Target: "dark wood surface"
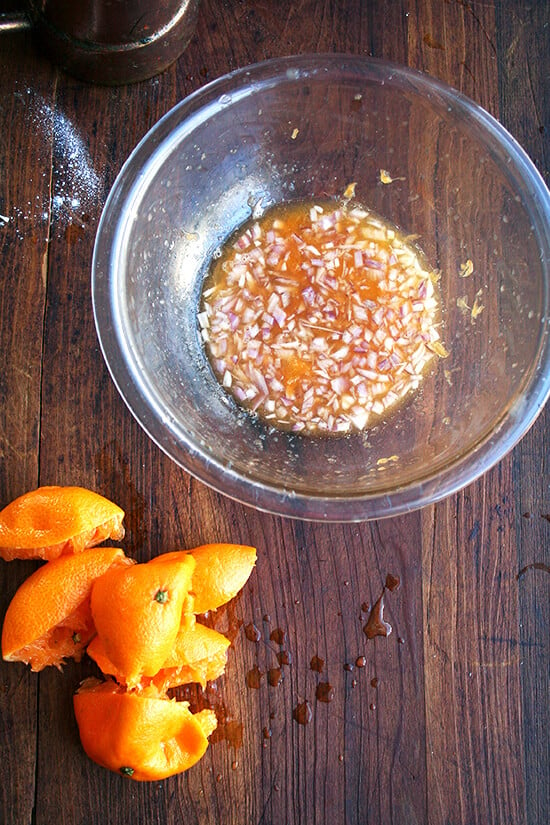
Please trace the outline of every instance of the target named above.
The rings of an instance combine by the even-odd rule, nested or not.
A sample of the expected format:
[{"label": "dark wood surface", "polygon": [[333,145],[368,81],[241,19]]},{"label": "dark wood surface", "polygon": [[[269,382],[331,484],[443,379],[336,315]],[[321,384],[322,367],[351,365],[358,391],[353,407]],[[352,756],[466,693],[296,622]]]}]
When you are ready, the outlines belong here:
[{"label": "dark wood surface", "polygon": [[[112,385],[96,341],[90,298],[90,267],[95,231],[106,196],[126,156],[157,119],[190,92],[231,69],[272,56],[311,51],[341,51],[380,57],[407,64],[448,82],[484,106],[512,132],[548,181],[550,112],[550,12],[545,0],[202,0],[197,32],[183,57],[161,76],[128,87],[98,88],[63,75],[34,51],[30,33],[0,34],[0,506],[41,483],[80,484],[102,492],[127,510],[125,549],[141,561],[163,551],[215,540],[256,544],[259,562],[244,593],[215,619],[234,639],[226,675],[207,696],[221,723],[205,758],[187,774],[159,783],[132,783],[102,769],[84,757],[71,710],[71,697],[80,679],[94,671],[89,662],[35,675],[21,665],[0,664],[0,824],[5,825],[89,825],[135,823],[249,825],[353,825],[544,825],[549,822],[549,679],[550,411],[546,410],[516,449],[481,480],[440,504],[393,520],[352,525],[300,523],[257,513],[212,492],[170,462],[141,432]],[[388,573],[400,577],[401,587],[386,594],[386,617],[394,629],[389,638],[366,639],[364,607],[380,597]],[[0,566],[2,616],[17,586],[36,565],[18,561]],[[269,685],[267,670],[278,666],[279,645],[268,637],[278,627],[291,659],[278,686]],[[293,711],[306,700],[312,708],[311,723],[298,725]],[[329,682],[335,693],[330,703],[316,699],[318,684]],[[262,632],[261,642],[248,641],[244,627],[252,621]],[[249,687],[248,673],[256,666],[263,674],[258,688]],[[314,655],[325,661],[321,674],[310,667]]]}]

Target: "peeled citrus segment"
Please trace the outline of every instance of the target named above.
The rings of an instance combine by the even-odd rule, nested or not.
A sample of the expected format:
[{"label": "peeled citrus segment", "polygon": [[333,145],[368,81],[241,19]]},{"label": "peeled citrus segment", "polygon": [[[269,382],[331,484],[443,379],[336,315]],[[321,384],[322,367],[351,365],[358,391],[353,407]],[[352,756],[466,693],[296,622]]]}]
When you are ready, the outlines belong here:
[{"label": "peeled citrus segment", "polygon": [[125,684],[130,688],[139,686],[144,677],[155,675],[163,665],[173,646],[181,623],[182,612],[189,590],[195,563],[190,556],[183,564],[181,560],[161,565],[139,564],[125,570],[113,570],[96,581],[92,590],[91,602],[92,616],[106,655]]},{"label": "peeled citrus segment", "polygon": [[99,764],[124,776],[140,781],[160,780],[189,769],[202,757],[208,746],[208,737],[216,727],[216,718],[213,711],[206,710],[194,715],[189,711],[188,703],[171,700],[151,690],[147,694],[126,692],[113,682],[98,683],[88,679],[74,696],[74,709],[83,747],[88,756]]},{"label": "peeled citrus segment", "polygon": [[46,665],[55,665],[60,669],[64,659],[71,657],[79,660],[85,647],[95,632],[90,605],[90,596],[93,582],[111,569],[125,568],[133,563],[119,548],[92,548],[75,555],[63,556],[45,564],[29,576],[17,590],[6,612],[2,634],[2,655],[6,661],[22,661],[29,664],[34,671],[42,670]]},{"label": "peeled citrus segment", "polygon": [[64,554],[76,553],[100,543],[107,539],[120,540],[124,535],[123,519],[124,511],[115,504],[97,493],[80,487],[44,486],[20,496],[5,507],[0,513],[0,556],[5,560],[38,558],[52,560]]},{"label": "peeled citrus segment", "polygon": [[151,560],[150,565],[169,562],[189,555],[195,560],[196,566],[193,575],[191,588],[195,599],[194,606],[195,613],[204,613],[216,609],[234,598],[247,581],[255,565],[257,554],[256,548],[243,545],[224,543],[216,543],[203,545],[189,551],[176,551],[160,555]]}]

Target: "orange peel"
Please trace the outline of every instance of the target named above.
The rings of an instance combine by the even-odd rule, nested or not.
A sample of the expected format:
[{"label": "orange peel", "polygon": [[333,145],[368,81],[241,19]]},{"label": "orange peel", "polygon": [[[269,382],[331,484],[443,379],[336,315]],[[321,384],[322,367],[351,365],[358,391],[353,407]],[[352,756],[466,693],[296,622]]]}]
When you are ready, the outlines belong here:
[{"label": "orange peel", "polygon": [[188,703],[171,700],[151,688],[145,693],[128,692],[111,681],[102,683],[95,680],[86,680],[73,698],[75,715],[83,748],[91,759],[106,768],[137,781],[154,781],[166,778],[189,769],[203,756],[208,746],[208,738],[217,725],[214,711],[205,710],[193,715],[189,710]]},{"label": "orange peel", "polygon": [[93,620],[107,656],[122,679],[129,688],[138,687],[145,676],[154,676],[163,665],[173,647],[181,623],[183,607],[187,598],[195,565],[194,560],[190,557],[183,561],[179,560],[161,565],[139,564],[127,569],[110,571],[95,582],[92,589],[91,604]]},{"label": "orange peel", "polygon": [[159,555],[150,561],[149,565],[166,563],[190,556],[194,559],[196,564],[192,579],[191,590],[194,597],[194,613],[201,614],[215,610],[235,597],[246,583],[251,574],[256,562],[257,554],[256,548],[245,545],[226,543],[212,543],[199,546],[191,550],[175,551]]},{"label": "orange peel", "polygon": [[38,671],[50,664],[60,668],[66,658],[80,659],[87,644],[95,633],[90,604],[90,598],[93,582],[109,570],[126,568],[134,563],[119,548],[92,548],[75,555],[63,556],[40,567],[23,582],[11,600],[4,619],[2,634],[2,656],[7,661],[22,661],[31,665],[32,670]]},{"label": "orange peel", "polygon": [[0,513],[0,557],[7,561],[32,558],[50,560],[65,554],[76,553],[109,539],[117,541],[124,537],[124,512],[120,507],[94,491],[75,486],[43,486],[22,495],[6,506]]},{"label": "orange peel", "polygon": [[[184,684],[197,683],[204,688],[208,682],[217,679],[224,673],[227,660],[227,652],[230,645],[230,640],[214,629],[197,623],[191,628],[181,625],[173,647],[160,670],[151,678],[143,678],[138,687],[141,689],[153,683],[161,693]],[[107,655],[101,637],[97,634],[87,647],[87,654],[93,659],[104,674],[112,676],[121,684],[125,683],[124,676],[117,669]]]}]

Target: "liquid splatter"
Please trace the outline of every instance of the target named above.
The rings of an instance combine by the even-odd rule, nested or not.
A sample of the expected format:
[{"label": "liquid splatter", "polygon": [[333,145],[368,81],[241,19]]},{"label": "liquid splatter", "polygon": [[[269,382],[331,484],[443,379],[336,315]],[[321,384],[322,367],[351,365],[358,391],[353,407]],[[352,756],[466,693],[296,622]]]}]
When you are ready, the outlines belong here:
[{"label": "liquid splatter", "polygon": [[302,725],[306,725],[310,723],[312,718],[312,709],[310,703],[306,700],[296,706],[293,712],[293,718],[297,723]]},{"label": "liquid splatter", "polygon": [[292,663],[292,658],[290,652],[286,650],[282,650],[277,653],[277,658],[279,665],[284,666],[288,666]]},{"label": "liquid splatter", "polygon": [[370,611],[366,624],[363,629],[368,639],[372,639],[378,636],[386,637],[390,635],[392,631],[392,627],[388,622],[384,620],[383,614],[384,608],[384,591]]},{"label": "liquid splatter", "polygon": [[334,698],[335,693],[334,688],[329,682],[321,682],[317,685],[316,692],[316,699],[321,702],[326,703],[330,703]]},{"label": "liquid splatter", "polygon": [[316,655],[314,655],[310,662],[310,670],[320,673],[323,671],[325,663],[323,659]]},{"label": "liquid splatter", "polygon": [[286,640],[286,635],[285,631],[280,628],[275,628],[270,635],[270,640],[280,645],[284,645]]},{"label": "liquid splatter", "polygon": [[401,582],[400,578],[389,573],[388,573],[386,577],[385,585],[386,589],[392,592],[400,588]]},{"label": "liquid splatter", "polygon": [[261,638],[261,633],[259,629],[252,623],[248,623],[245,627],[245,632],[246,638],[250,641],[255,642],[259,642]]},{"label": "liquid splatter", "polygon": [[261,680],[264,674],[258,667],[259,666],[254,666],[246,675],[246,683],[249,688],[254,689],[260,689]]},{"label": "liquid splatter", "polygon": [[283,680],[283,676],[281,668],[269,668],[267,676],[269,685],[273,687],[279,686]]}]

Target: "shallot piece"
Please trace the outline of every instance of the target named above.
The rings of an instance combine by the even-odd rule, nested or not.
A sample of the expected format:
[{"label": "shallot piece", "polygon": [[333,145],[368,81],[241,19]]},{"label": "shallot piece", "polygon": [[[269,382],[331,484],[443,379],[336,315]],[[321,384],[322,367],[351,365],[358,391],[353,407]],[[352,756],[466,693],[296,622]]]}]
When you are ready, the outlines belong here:
[{"label": "shallot piece", "polygon": [[246,226],[214,262],[206,283],[197,321],[211,365],[221,384],[238,402],[266,419],[270,425],[303,434],[343,434],[364,430],[417,389],[430,364],[449,355],[440,338],[440,303],[436,285],[439,275],[429,269],[419,249],[396,228],[357,204],[304,202],[273,208]]}]

